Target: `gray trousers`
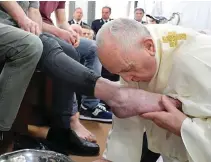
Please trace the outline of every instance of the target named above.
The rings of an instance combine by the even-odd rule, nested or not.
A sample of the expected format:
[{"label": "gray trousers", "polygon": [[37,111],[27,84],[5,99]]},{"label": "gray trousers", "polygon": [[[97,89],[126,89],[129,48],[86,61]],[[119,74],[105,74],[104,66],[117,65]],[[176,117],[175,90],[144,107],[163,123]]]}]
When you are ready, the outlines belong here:
[{"label": "gray trousers", "polygon": [[1,63],[3,63],[3,68],[0,75],[0,131],[9,131],[15,119],[27,87],[34,71],[42,53],[43,47],[41,40],[36,36],[15,27],[10,26],[2,24],[0,24],[0,55]]}]

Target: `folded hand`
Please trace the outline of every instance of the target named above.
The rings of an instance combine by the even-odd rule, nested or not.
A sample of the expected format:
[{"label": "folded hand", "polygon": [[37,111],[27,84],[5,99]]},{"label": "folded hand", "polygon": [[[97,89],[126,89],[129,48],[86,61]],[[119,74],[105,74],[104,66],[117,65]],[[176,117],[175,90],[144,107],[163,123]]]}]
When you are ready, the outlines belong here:
[{"label": "folded hand", "polygon": [[27,17],[22,18],[21,21],[18,22],[19,27],[24,30],[28,32],[32,33],[39,36],[41,32],[39,26],[40,25],[35,22],[31,20],[31,19],[26,16]]}]

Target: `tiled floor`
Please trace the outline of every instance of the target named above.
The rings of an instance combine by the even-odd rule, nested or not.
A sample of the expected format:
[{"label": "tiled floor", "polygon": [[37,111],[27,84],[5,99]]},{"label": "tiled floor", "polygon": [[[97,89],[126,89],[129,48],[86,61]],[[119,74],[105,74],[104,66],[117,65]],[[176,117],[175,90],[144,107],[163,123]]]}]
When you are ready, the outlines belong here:
[{"label": "tiled floor", "polygon": [[[105,148],[106,140],[108,133],[111,127],[111,124],[106,124],[94,122],[82,121],[82,122],[86,127],[88,129],[95,134],[98,140],[98,144],[99,144],[101,149],[100,154],[100,156],[96,157],[85,157],[69,156],[76,162],[91,162],[101,157],[102,154]],[[162,158],[161,158],[156,162],[163,162]]]}]

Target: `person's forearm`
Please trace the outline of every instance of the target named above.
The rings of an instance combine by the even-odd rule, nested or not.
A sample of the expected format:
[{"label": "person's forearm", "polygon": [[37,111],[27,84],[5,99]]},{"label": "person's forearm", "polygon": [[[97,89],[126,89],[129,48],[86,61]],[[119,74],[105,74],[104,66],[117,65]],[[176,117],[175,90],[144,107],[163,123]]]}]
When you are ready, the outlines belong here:
[{"label": "person's forearm", "polygon": [[54,35],[58,37],[60,33],[60,31],[61,29],[53,25],[48,24],[44,22],[43,23],[43,32],[47,32]]},{"label": "person's forearm", "polygon": [[58,27],[65,30],[69,31],[71,27],[68,22],[64,22],[61,24],[57,24]]},{"label": "person's forearm", "polygon": [[20,21],[24,19],[24,17],[28,17],[27,16],[23,10],[16,1],[0,1],[0,4],[6,11],[17,23],[18,25]]},{"label": "person's forearm", "polygon": [[105,101],[111,108],[113,113],[118,117],[121,118],[125,118],[134,116],[153,111],[160,111],[164,109],[163,105],[161,103],[160,105],[161,99],[162,94],[151,93],[143,90],[130,88],[125,87],[117,83],[106,80],[100,77],[97,81],[95,88],[95,97]]},{"label": "person's forearm", "polygon": [[39,28],[41,32],[42,30],[42,25],[43,27],[42,23],[42,19],[41,15],[39,11],[39,9],[31,8],[29,8],[28,13],[28,17],[39,25]]}]

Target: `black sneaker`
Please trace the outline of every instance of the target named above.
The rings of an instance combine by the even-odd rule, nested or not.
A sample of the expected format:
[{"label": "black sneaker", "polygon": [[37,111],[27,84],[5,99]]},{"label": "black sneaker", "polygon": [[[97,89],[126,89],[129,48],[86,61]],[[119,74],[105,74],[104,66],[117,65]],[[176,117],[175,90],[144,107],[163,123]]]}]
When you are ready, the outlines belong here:
[{"label": "black sneaker", "polygon": [[106,110],[106,107],[102,104],[98,104],[94,109],[86,108],[85,106],[81,105],[80,114],[80,119],[84,120],[97,121],[111,123],[112,121],[112,113]]}]

